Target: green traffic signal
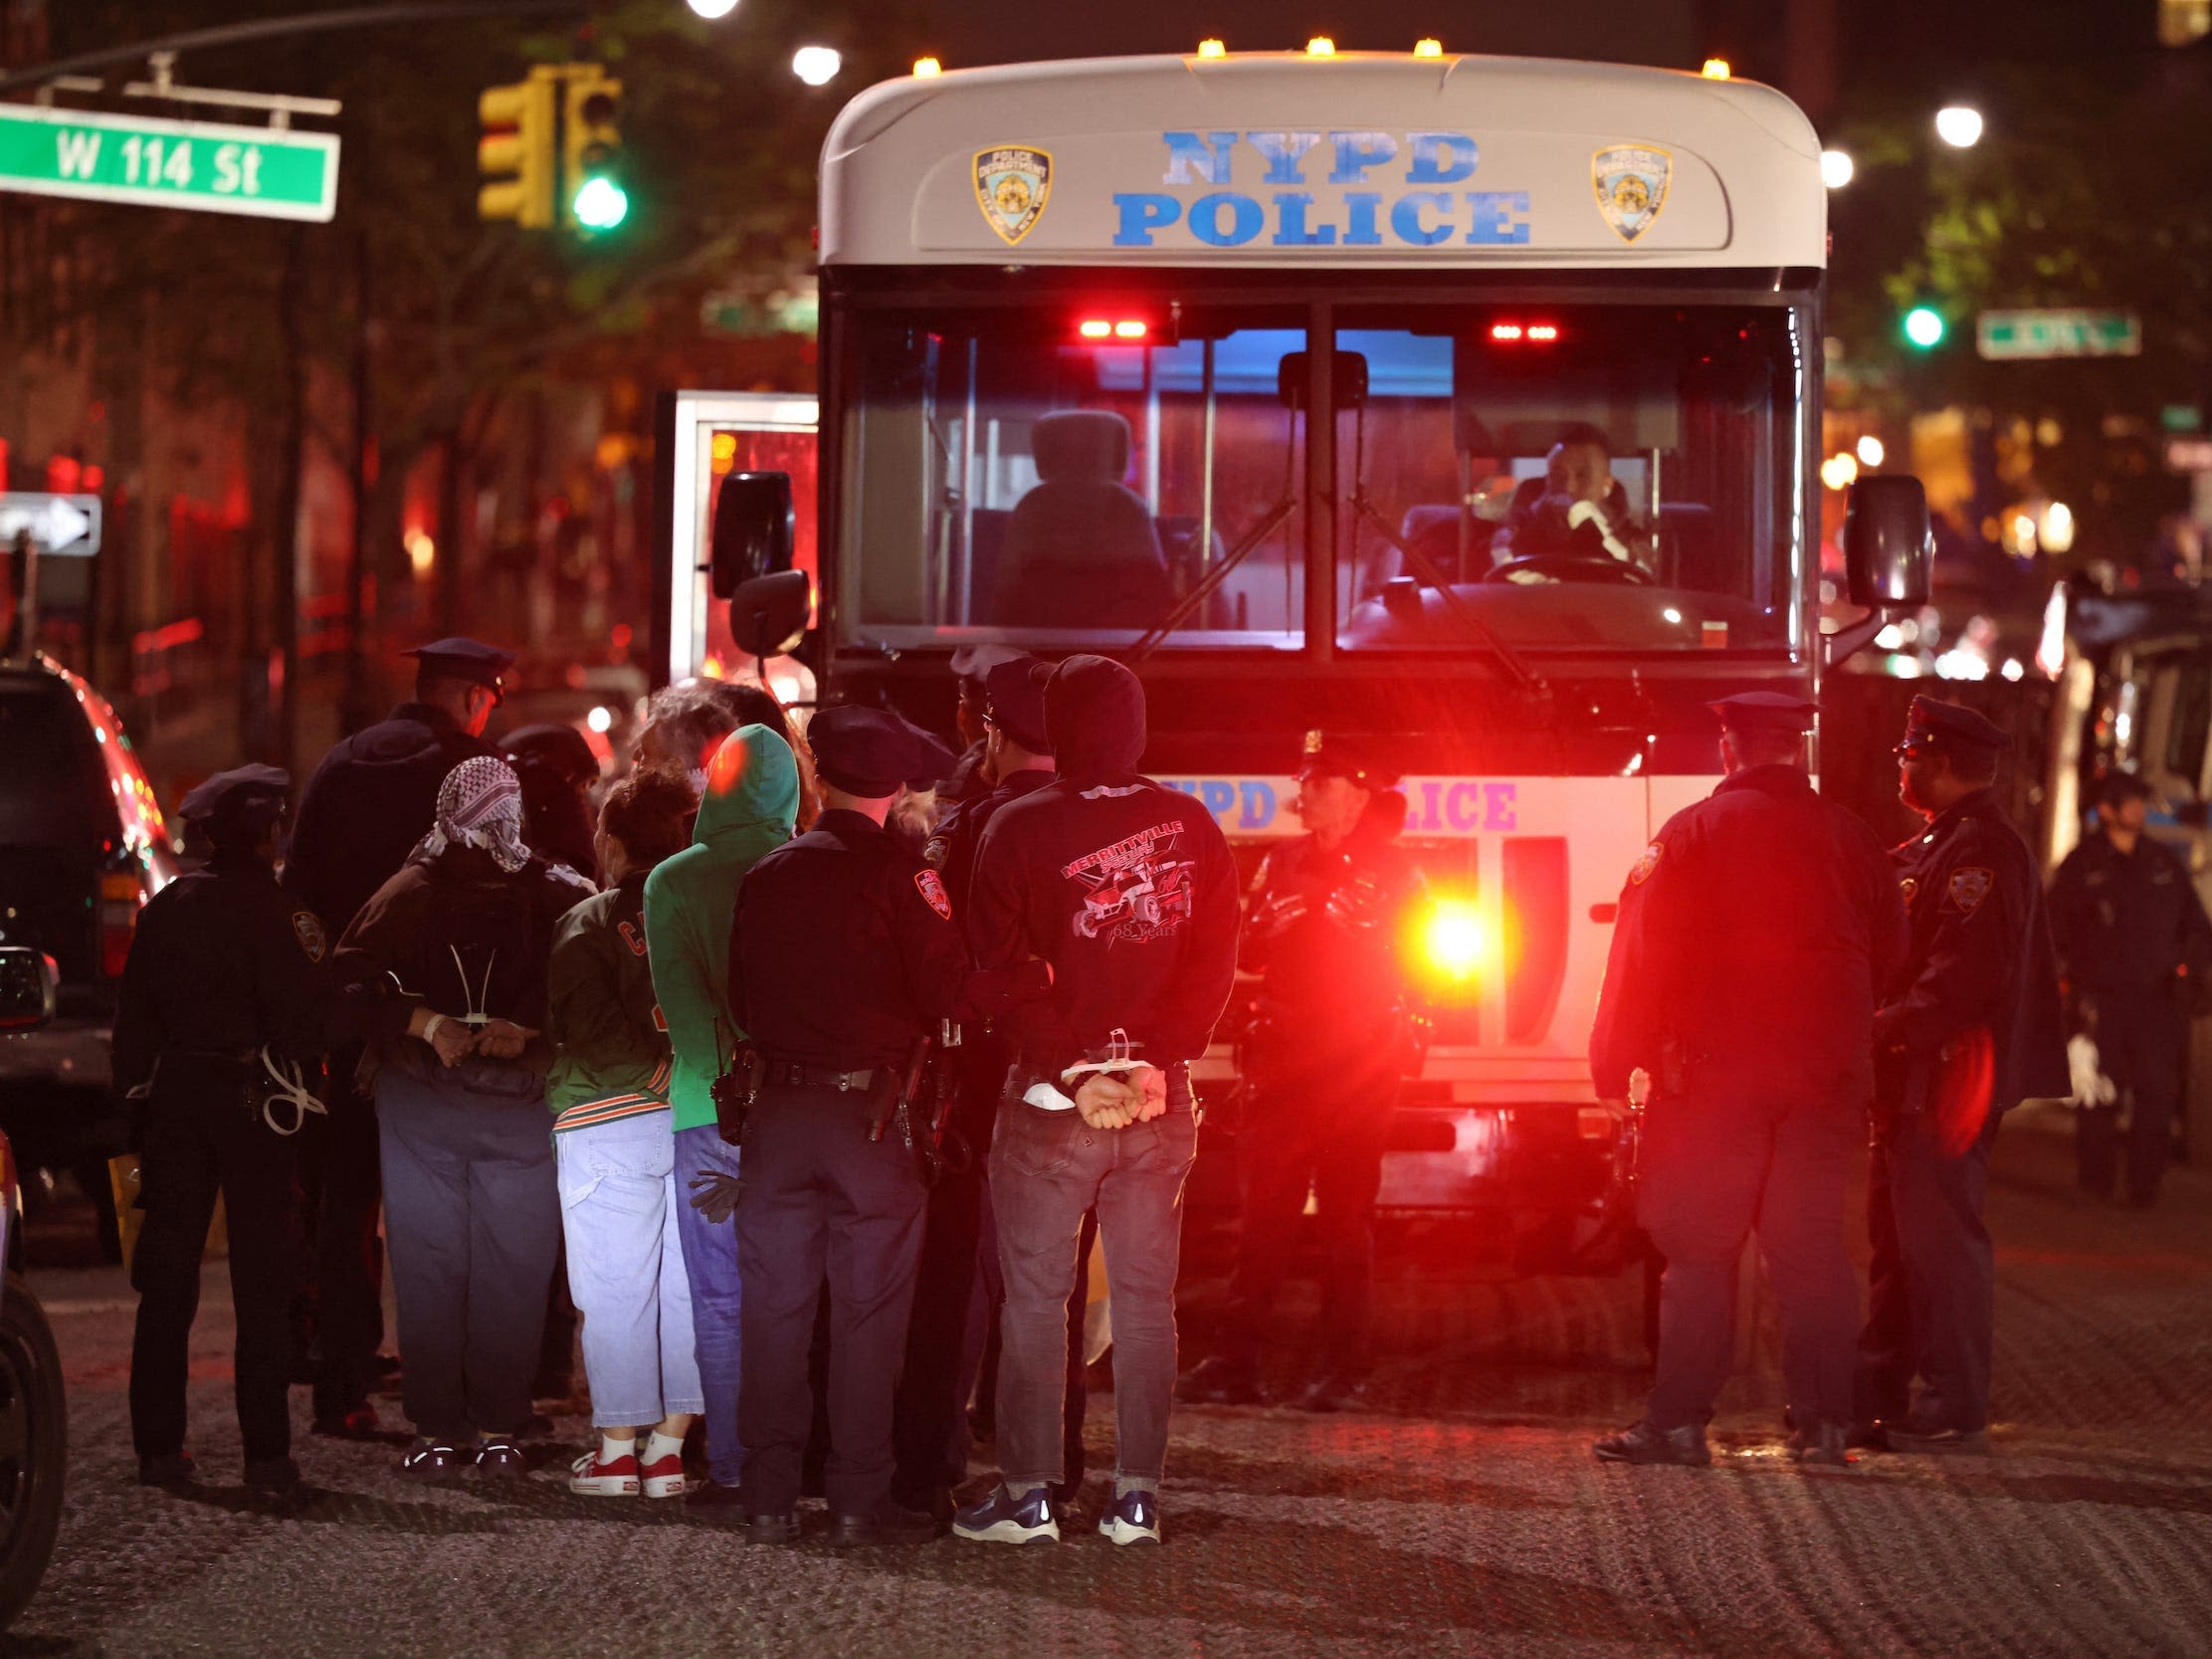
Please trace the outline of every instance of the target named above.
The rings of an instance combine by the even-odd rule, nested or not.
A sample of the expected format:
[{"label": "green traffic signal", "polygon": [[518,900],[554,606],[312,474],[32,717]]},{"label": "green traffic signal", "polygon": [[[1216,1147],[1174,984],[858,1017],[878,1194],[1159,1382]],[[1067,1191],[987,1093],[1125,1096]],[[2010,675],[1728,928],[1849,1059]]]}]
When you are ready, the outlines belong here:
[{"label": "green traffic signal", "polygon": [[1906,337],[1914,346],[1920,349],[1929,349],[1940,343],[1947,329],[1942,314],[1929,306],[1918,306],[1909,311],[1902,323]]},{"label": "green traffic signal", "polygon": [[571,203],[571,210],[577,226],[590,231],[613,230],[625,220],[629,207],[629,198],[621,185],[607,176],[588,178],[576,191]]}]

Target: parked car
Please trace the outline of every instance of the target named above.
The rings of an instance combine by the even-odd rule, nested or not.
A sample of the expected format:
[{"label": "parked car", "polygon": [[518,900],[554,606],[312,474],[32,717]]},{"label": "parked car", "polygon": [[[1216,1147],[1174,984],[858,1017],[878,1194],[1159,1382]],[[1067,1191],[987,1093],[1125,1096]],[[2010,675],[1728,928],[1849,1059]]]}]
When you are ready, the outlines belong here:
[{"label": "parked car", "polygon": [[111,1085],[110,1040],[117,988],[141,907],[178,872],[153,791],[113,710],[81,677],[42,656],[0,669],[0,945],[24,946],[54,959],[60,980],[52,1019],[0,1042],[0,1126],[25,1167],[72,1170],[101,1209],[103,1241],[115,1240],[107,1159],[127,1149],[127,1116]]},{"label": "parked car", "polygon": [[[0,1261],[5,1263],[4,1282],[0,1282],[0,1627],[4,1627],[36,1591],[50,1559],[60,1522],[67,1460],[66,1399],[58,1352],[46,1315],[21,1274],[20,1198],[15,1159],[6,1138],[0,1135]],[[52,957],[23,946],[0,946],[0,1047],[20,1041],[55,1018],[59,975]]]}]

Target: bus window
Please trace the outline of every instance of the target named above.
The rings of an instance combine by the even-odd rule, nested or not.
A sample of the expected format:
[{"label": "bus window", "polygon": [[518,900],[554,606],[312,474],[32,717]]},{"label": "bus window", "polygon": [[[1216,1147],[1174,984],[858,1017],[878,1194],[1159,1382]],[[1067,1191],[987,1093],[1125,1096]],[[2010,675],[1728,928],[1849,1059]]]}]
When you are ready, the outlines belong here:
[{"label": "bus window", "polygon": [[1281,364],[1307,344],[1291,317],[1221,318],[1180,312],[1176,338],[1138,344],[1109,317],[1084,318],[1054,307],[933,310],[923,316],[860,311],[843,431],[839,544],[849,632],[895,646],[1008,635],[1046,645],[1118,644],[1173,619],[1167,645],[1296,647],[1302,642],[1305,580],[1303,416],[1279,395]]},{"label": "bus window", "polygon": [[1792,638],[1793,482],[1799,466],[1790,317],[1785,312],[1613,306],[1542,308],[1467,305],[1339,311],[1338,347],[1365,362],[1366,398],[1338,397],[1339,542],[1337,556],[1339,642],[1350,649],[1437,646],[1493,635],[1509,647],[1653,650],[1774,647]]}]

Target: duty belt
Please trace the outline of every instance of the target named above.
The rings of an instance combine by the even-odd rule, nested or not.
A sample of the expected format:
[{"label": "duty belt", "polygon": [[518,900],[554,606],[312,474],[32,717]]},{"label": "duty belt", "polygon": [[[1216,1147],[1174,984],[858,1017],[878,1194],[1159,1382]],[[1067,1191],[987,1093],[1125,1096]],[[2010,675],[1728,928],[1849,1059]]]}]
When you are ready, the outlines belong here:
[{"label": "duty belt", "polygon": [[773,1088],[813,1088],[832,1089],[842,1092],[865,1090],[876,1076],[876,1069],[847,1070],[811,1063],[770,1059],[767,1063],[764,1085]]}]

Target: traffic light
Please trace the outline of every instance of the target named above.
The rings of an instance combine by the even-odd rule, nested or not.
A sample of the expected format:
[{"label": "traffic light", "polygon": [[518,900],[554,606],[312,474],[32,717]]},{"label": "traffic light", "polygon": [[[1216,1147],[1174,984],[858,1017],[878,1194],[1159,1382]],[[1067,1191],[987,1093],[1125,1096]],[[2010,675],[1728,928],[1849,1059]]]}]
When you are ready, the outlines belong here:
[{"label": "traffic light", "polygon": [[486,221],[506,219],[526,228],[550,228],[555,222],[555,132],[557,70],[539,66],[524,82],[486,89],[480,97],[479,170],[486,180],[479,192],[479,217]]},{"label": "traffic light", "polygon": [[603,232],[619,226],[628,214],[629,199],[621,180],[619,163],[622,141],[619,125],[622,85],[597,66],[570,65],[563,96],[563,220],[569,225],[587,232]]},{"label": "traffic light", "polygon": [[1919,350],[1931,349],[1942,341],[1946,330],[1946,323],[1940,312],[1930,306],[1914,306],[1903,318],[1903,330],[1909,342]]}]

